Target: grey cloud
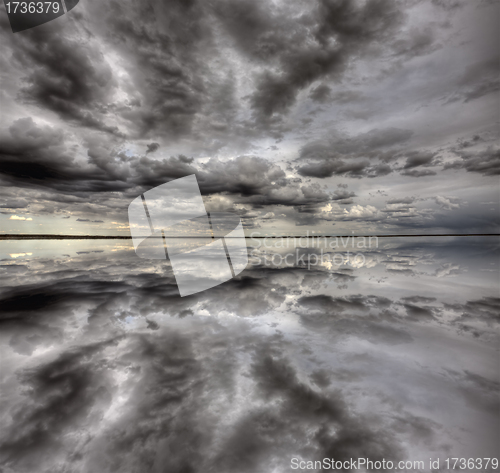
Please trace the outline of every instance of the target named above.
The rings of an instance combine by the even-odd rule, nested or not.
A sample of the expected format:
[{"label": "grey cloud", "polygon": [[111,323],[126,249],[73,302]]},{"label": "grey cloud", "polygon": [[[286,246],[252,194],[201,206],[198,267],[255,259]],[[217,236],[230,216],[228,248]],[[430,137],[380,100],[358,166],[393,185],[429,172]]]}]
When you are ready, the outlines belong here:
[{"label": "grey cloud", "polygon": [[369,162],[365,160],[362,161],[356,160],[345,161],[340,159],[332,159],[331,161],[313,162],[298,167],[297,172],[301,175],[306,177],[327,178],[336,175],[358,178],[365,177],[375,177],[382,176],[392,173],[391,167],[387,164],[369,165]]},{"label": "grey cloud", "polygon": [[432,166],[436,164],[436,153],[428,152],[411,152],[406,154],[407,158],[405,163],[402,169],[411,169],[416,167],[425,166]]},{"label": "grey cloud", "polygon": [[359,142],[362,149],[370,150],[372,148],[385,148],[401,144],[407,142],[413,134],[411,130],[396,128],[386,128],[384,129],[374,129],[364,134],[355,137],[355,141]]},{"label": "grey cloud", "polygon": [[[273,115],[278,116],[287,112],[294,103],[298,92],[315,81],[325,76],[341,77],[352,57],[363,55],[368,48],[382,43],[398,30],[404,20],[404,15],[393,2],[385,1],[369,2],[361,6],[357,6],[348,2],[335,2],[321,0],[316,8],[302,16],[293,18],[294,29],[287,27],[292,18],[282,17],[279,22],[273,21],[273,11],[266,11],[261,2],[252,2],[251,7],[245,9],[245,15],[241,14],[241,6],[225,5],[222,15],[242,50],[256,61],[269,58],[280,64],[281,74],[266,70],[257,77],[255,92],[250,97],[251,105],[257,118],[267,123]],[[336,41],[335,45],[329,43],[333,37]]]},{"label": "grey cloud", "polygon": [[147,149],[146,154],[154,152],[159,149],[160,146],[159,143],[154,142],[152,143],[147,145]]},{"label": "grey cloud", "polygon": [[472,373],[467,370],[447,370],[446,374],[455,384],[457,389],[470,406],[487,412],[491,415],[496,415],[500,406],[497,394],[500,387],[498,382],[484,377],[476,373]]},{"label": "grey cloud", "polygon": [[309,96],[313,101],[318,103],[333,102],[341,104],[346,104],[358,102],[364,99],[364,95],[360,92],[355,90],[343,90],[333,93],[331,88],[325,84],[321,84],[316,87],[312,88],[309,94]]},{"label": "grey cloud", "polygon": [[[343,175],[349,177],[375,177],[387,175],[393,171],[387,163],[373,164],[368,159],[378,158],[384,161],[392,159],[390,149],[409,140],[412,135],[412,131],[394,128],[385,129],[374,129],[356,136],[348,137],[338,135],[326,140],[312,142],[305,145],[301,150],[299,160],[307,160],[307,164],[300,165],[297,169],[298,173],[305,176],[324,178],[334,175]],[[384,149],[390,153],[378,153]]]},{"label": "grey cloud", "polygon": [[248,156],[242,156],[232,161],[225,163],[215,159],[211,159],[207,164],[202,166],[201,171],[198,177],[202,190],[206,192],[223,192],[240,193],[243,195],[259,194],[261,190],[267,189],[271,191],[273,187],[277,189],[285,184],[285,173],[280,167],[262,158]]},{"label": "grey cloud", "polygon": [[345,90],[343,91],[339,91],[332,95],[332,101],[341,104],[346,104],[358,102],[362,101],[365,97],[362,93],[355,90]]},{"label": "grey cloud", "polygon": [[413,177],[423,177],[432,176],[438,174],[434,171],[430,170],[423,170],[412,169],[401,172],[401,175]]},{"label": "grey cloud", "polygon": [[67,36],[63,39],[56,28],[31,28],[14,45],[13,61],[18,62],[24,69],[30,71],[24,80],[25,86],[21,88],[21,97],[26,101],[59,114],[61,118],[83,126],[118,135],[123,136],[118,127],[105,124],[102,108],[116,84],[111,67],[104,59],[97,41],[89,39],[86,44]]},{"label": "grey cloud", "polygon": [[436,270],[435,275],[438,277],[446,277],[446,276],[459,274],[462,270],[460,266],[452,263],[444,263],[441,267]]},{"label": "grey cloud", "polygon": [[[9,129],[2,133],[2,143],[0,147],[0,174],[9,182],[21,187],[43,187],[64,190],[72,194],[80,190],[93,191],[100,187],[115,191],[117,184],[112,179],[106,184],[109,178],[104,167],[82,167],[75,165],[75,153],[66,137],[61,131],[49,126],[41,126],[30,117],[26,117],[13,122]],[[113,163],[106,161],[108,172]],[[107,160],[111,161],[108,153]]]},{"label": "grey cloud", "polygon": [[[316,190],[315,185],[299,186],[300,182],[285,178],[285,173],[280,167],[263,158],[252,156],[241,156],[225,163],[213,157],[206,164],[196,165],[194,159],[181,155],[174,157],[159,159],[152,159],[147,156],[131,156],[124,153],[115,154],[103,140],[94,139],[88,142],[88,166],[83,169],[72,165],[71,159],[62,159],[66,150],[63,134],[52,129],[40,127],[30,118],[15,121],[10,130],[11,136],[5,142],[2,152],[5,157],[0,163],[0,173],[19,185],[53,188],[57,190],[88,192],[95,192],[101,190],[126,192],[133,187],[151,188],[170,180],[196,173],[203,194],[208,195],[217,193],[239,195],[256,204],[279,204],[294,205],[312,202],[326,201],[330,198],[325,192]],[[26,166],[26,157],[31,161],[30,166]]]},{"label": "grey cloud", "polygon": [[[194,120],[203,105],[207,85],[203,78],[210,73],[198,56],[211,42],[211,32],[205,25],[207,18],[200,3],[196,6],[171,2],[167,6],[155,1],[151,6],[148,14],[130,2],[119,4],[109,4],[100,12],[108,20],[99,26],[102,31],[112,29],[113,35],[111,41],[120,54],[130,59],[126,67],[138,92],[135,96],[136,101],[127,105],[121,113],[124,119],[128,120],[134,133],[141,136],[157,135],[159,130],[171,137],[186,136],[192,129]],[[189,22],[189,35],[183,24]],[[198,75],[192,74],[197,69]]]},{"label": "grey cloud", "polygon": [[366,170],[366,176],[370,178],[371,178],[388,175],[392,172],[392,168],[388,165],[383,163],[377,165],[369,166]]},{"label": "grey cloud", "polygon": [[343,136],[334,132],[332,137],[325,140],[312,142],[303,146],[300,153],[300,159],[314,158],[315,159],[328,159],[337,154],[346,155],[354,154],[356,156],[369,156],[374,148],[390,148],[406,142],[411,138],[413,132],[410,130],[395,128],[385,128],[383,129],[374,129],[362,134],[351,136]]},{"label": "grey cloud", "polygon": [[449,210],[456,209],[460,207],[460,199],[452,197],[436,196],[434,199],[437,205],[438,204],[442,209]]},{"label": "grey cloud", "polygon": [[330,177],[335,174],[338,175],[345,175],[351,177],[360,177],[363,175],[365,168],[369,166],[367,161],[345,163],[343,160],[337,160],[317,162],[306,164],[298,167],[297,171],[300,175],[304,176],[322,178]]},{"label": "grey cloud", "polygon": [[464,169],[469,172],[480,173],[487,176],[492,176],[500,174],[500,148],[490,147],[485,150],[474,152],[459,152],[461,160],[446,163],[442,169]]},{"label": "grey cloud", "polygon": [[324,102],[330,99],[331,93],[331,88],[329,87],[325,84],[321,84],[315,88],[310,92],[309,97],[314,101],[320,103]]},{"label": "grey cloud", "polygon": [[462,75],[458,80],[455,86],[458,89],[449,96],[445,103],[450,103],[458,101],[466,103],[496,91],[500,89],[500,81],[499,77],[500,69],[500,62],[497,56],[493,58],[477,62],[468,66]]},{"label": "grey cloud", "polygon": [[478,316],[483,318],[486,320],[499,321],[500,313],[500,299],[493,297],[485,297],[485,298],[478,300],[469,301],[464,307],[464,312],[473,316]]},{"label": "grey cloud", "polygon": [[463,0],[432,0],[433,4],[442,8],[448,11],[463,7],[465,3]]},{"label": "grey cloud", "polygon": [[357,195],[353,192],[349,192],[347,189],[347,185],[346,187],[338,187],[338,189],[334,191],[332,198],[332,200],[336,201],[337,200],[342,200],[351,199],[351,198],[356,196]]},{"label": "grey cloud", "polygon": [[357,310],[364,312],[369,310],[371,307],[380,308],[388,307],[391,303],[389,299],[372,295],[366,296],[357,295],[346,298],[333,298],[330,296],[322,296],[307,296],[298,300],[299,304],[311,310],[324,310],[341,312],[346,309]]},{"label": "grey cloud", "polygon": [[434,312],[431,308],[427,307],[423,307],[413,304],[403,304],[407,312],[408,317],[413,320],[434,320]]},{"label": "grey cloud", "polygon": [[418,296],[406,296],[408,297],[403,297],[402,300],[409,303],[431,303],[436,301],[436,298],[432,297]]},{"label": "grey cloud", "polygon": [[489,324],[496,324],[500,323],[500,299],[496,297],[485,297],[481,299],[468,301],[464,304],[445,304],[445,306],[457,312],[461,312],[460,320],[463,322],[483,321]]},{"label": "grey cloud", "polygon": [[475,135],[468,139],[461,139],[457,140],[458,142],[458,148],[461,149],[470,147],[475,145],[485,140],[479,135]]},{"label": "grey cloud", "polygon": [[440,47],[439,43],[436,40],[436,32],[430,25],[425,28],[418,29],[416,28],[411,29],[404,38],[398,39],[394,44],[394,54],[398,56],[404,56],[410,58],[416,57],[428,54],[434,51]]},{"label": "grey cloud", "polygon": [[25,208],[28,206],[28,202],[24,199],[13,199],[9,198],[9,199],[0,203],[0,208],[5,209],[14,209]]},{"label": "grey cloud", "polygon": [[168,180],[183,177],[187,175],[193,174],[198,170],[192,165],[193,160],[181,155],[177,157],[164,158],[160,160],[148,158],[147,156],[137,156],[129,158],[125,158],[129,165],[131,172],[135,173],[134,180],[136,183],[145,187],[153,187],[161,184]]},{"label": "grey cloud", "polygon": [[385,202],[388,204],[410,204],[414,202],[415,201],[415,197],[411,196],[409,197],[399,198],[391,199]]}]

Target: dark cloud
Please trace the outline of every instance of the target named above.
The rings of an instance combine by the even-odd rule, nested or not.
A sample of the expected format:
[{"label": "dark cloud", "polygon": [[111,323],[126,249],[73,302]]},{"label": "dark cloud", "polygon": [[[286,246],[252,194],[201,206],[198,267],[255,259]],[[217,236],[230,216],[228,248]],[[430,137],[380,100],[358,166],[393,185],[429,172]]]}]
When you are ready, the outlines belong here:
[{"label": "dark cloud", "polygon": [[361,295],[351,296],[347,298],[333,298],[330,296],[321,296],[307,296],[298,300],[298,303],[310,310],[341,312],[344,310],[358,310],[364,312],[368,311],[372,307],[384,308],[388,307],[391,303],[390,299],[374,296],[363,296]]},{"label": "dark cloud", "polygon": [[500,299],[496,297],[486,297],[481,299],[468,301],[464,304],[445,304],[445,307],[453,310],[453,311],[461,313],[460,319],[463,322],[471,323],[469,322],[481,321],[490,324],[496,324],[500,322]]},{"label": "dark cloud", "polygon": [[106,124],[106,107],[109,97],[116,85],[112,69],[103,57],[102,48],[95,39],[90,39],[83,43],[71,37],[63,36],[57,28],[43,27],[41,28],[32,28],[16,40],[13,58],[24,70],[30,71],[26,76],[20,92],[23,100],[56,113],[64,120],[86,127],[122,136],[117,126]]},{"label": "dark cloud", "polygon": [[485,150],[474,152],[459,152],[461,160],[445,163],[443,169],[464,169],[469,172],[480,173],[487,176],[492,176],[500,174],[500,148],[490,147]]},{"label": "dark cloud", "polygon": [[[301,186],[300,180],[287,178],[281,167],[263,158],[252,156],[241,156],[229,161],[223,161],[213,158],[204,164],[197,165],[194,160],[183,155],[160,159],[153,159],[147,156],[129,155],[123,152],[116,153],[99,139],[89,141],[87,154],[88,161],[86,165],[76,164],[63,135],[52,128],[39,126],[30,118],[15,121],[9,130],[10,134],[0,150],[5,158],[1,161],[0,171],[8,180],[22,186],[43,187],[68,193],[79,192],[114,191],[126,192],[132,189],[147,189],[184,176],[196,173],[203,195],[226,194],[238,196],[253,204],[266,205],[281,204],[292,205],[329,201],[329,194],[315,184]],[[65,153],[69,153],[70,158],[62,160]]]},{"label": "dark cloud", "polygon": [[[103,31],[111,29],[113,33],[109,39],[112,46],[124,57],[128,57],[128,63],[124,65],[138,93],[130,95],[135,99],[122,105],[120,112],[124,119],[129,121],[134,133],[144,137],[157,134],[160,129],[171,137],[184,136],[191,131],[196,114],[200,112],[206,87],[203,78],[209,72],[198,56],[210,42],[210,31],[203,26],[205,16],[202,8],[195,8],[176,2],[169,2],[168,6],[155,1],[144,10],[132,2],[109,4],[99,12],[106,21],[97,27]],[[189,36],[185,29],[189,23]],[[197,69],[198,75],[192,74]]]},{"label": "dark cloud", "polygon": [[414,152],[405,154],[407,155],[406,161],[402,169],[412,169],[416,167],[425,166],[423,167],[432,166],[436,164],[436,153]]},{"label": "dark cloud", "polygon": [[123,156],[125,162],[130,171],[131,176],[135,183],[146,188],[150,187],[154,187],[167,181],[196,173],[197,169],[192,165],[193,160],[181,155],[179,156],[160,159],[152,159],[145,156],[137,156],[129,157]]},{"label": "dark cloud", "polygon": [[391,173],[392,171],[391,167],[386,164],[370,165],[368,161],[358,161],[354,160],[346,162],[339,159],[329,161],[319,162],[303,165],[297,168],[297,171],[300,175],[308,177],[325,178],[335,175],[341,175],[347,177],[361,178],[362,177],[372,177],[384,176]]},{"label": "dark cloud", "polygon": [[160,148],[160,147],[159,143],[154,142],[147,145],[147,149],[146,154],[154,152]]},{"label": "dark cloud", "polygon": [[309,177],[324,178],[330,177],[333,175],[344,175],[350,177],[360,177],[364,175],[365,170],[368,166],[368,161],[352,162],[347,163],[337,159],[337,160],[317,162],[303,165],[298,167],[297,171],[300,175]]},{"label": "dark cloud", "polygon": [[314,101],[320,103],[324,102],[330,99],[331,93],[331,88],[329,87],[325,84],[322,84],[310,91],[309,97]]},{"label": "dark cloud", "polygon": [[[7,182],[22,187],[40,187],[67,191],[72,195],[80,190],[95,191],[99,188],[106,189],[110,191],[126,187],[114,184],[113,175],[100,167],[85,166],[83,162],[75,163],[75,151],[68,139],[61,131],[53,127],[40,125],[30,117],[26,117],[13,122],[9,129],[2,132],[2,142],[0,146],[0,173]],[[105,155],[107,171],[112,171],[113,164],[110,151]],[[91,156],[93,151],[88,151]]]},{"label": "dark cloud", "polygon": [[401,174],[405,176],[418,177],[423,177],[432,176],[438,174],[434,171],[430,170],[423,170],[411,169],[409,170],[403,171]]},{"label": "dark cloud", "polygon": [[35,179],[36,180],[62,178],[70,172],[71,156],[64,163],[60,157],[65,151],[64,134],[60,131],[48,126],[38,126],[31,117],[15,120],[8,130],[4,131],[0,151],[2,158],[0,162],[0,172],[5,175],[25,180]]},{"label": "dark cloud", "polygon": [[414,169],[421,167],[431,167],[442,163],[438,157],[438,153],[419,151],[413,151],[404,154],[406,157],[406,161],[402,168],[401,175],[415,177],[424,177],[438,174],[434,171],[429,169]]},{"label": "dark cloud", "polygon": [[427,306],[421,306],[414,304],[408,303],[404,303],[403,306],[406,310],[407,315],[411,320],[420,321],[429,321],[435,319],[435,315],[436,311],[433,307]]},{"label": "dark cloud", "polygon": [[[324,77],[341,78],[352,59],[360,57],[368,51],[373,52],[396,33],[404,21],[404,14],[396,3],[384,0],[372,1],[362,5],[355,5],[349,2],[321,0],[313,8],[299,16],[291,9],[289,15],[281,9],[270,9],[262,2],[253,2],[236,6],[227,2],[221,2],[216,11],[222,21],[223,26],[233,37],[239,49],[252,60],[259,64],[272,61],[280,66],[280,74],[269,68],[257,75],[254,92],[250,96],[250,103],[257,120],[273,127],[273,118],[285,114],[295,102],[298,92]],[[311,96],[315,100],[326,99],[326,89],[320,85]]]},{"label": "dark cloud", "polygon": [[296,170],[300,175],[312,177],[324,178],[339,175],[350,177],[377,177],[389,174],[393,171],[390,166],[384,162],[375,165],[369,161],[375,157],[384,161],[396,158],[386,154],[392,147],[402,144],[410,139],[412,131],[394,128],[374,129],[366,133],[351,137],[336,136],[327,140],[312,142],[305,145],[301,150],[299,160],[307,160],[307,164],[300,165]]}]

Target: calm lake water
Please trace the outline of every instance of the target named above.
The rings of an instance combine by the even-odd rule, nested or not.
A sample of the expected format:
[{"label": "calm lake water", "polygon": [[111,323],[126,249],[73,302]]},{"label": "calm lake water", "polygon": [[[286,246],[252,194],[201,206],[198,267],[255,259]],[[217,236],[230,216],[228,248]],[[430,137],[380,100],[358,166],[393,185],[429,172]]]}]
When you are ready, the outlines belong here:
[{"label": "calm lake water", "polygon": [[74,472],[289,472],[292,458],[307,460],[365,458],[372,460],[423,461],[428,472],[430,458],[444,460],[450,457],[499,457],[499,239],[495,237],[433,238],[383,238],[363,249],[332,240],[295,242],[247,240],[251,263],[239,276],[214,288],[181,298],[169,261],[139,259],[128,240],[44,240],[0,242],[1,392],[0,412],[2,472],[62,472],[59,466],[71,464]]}]

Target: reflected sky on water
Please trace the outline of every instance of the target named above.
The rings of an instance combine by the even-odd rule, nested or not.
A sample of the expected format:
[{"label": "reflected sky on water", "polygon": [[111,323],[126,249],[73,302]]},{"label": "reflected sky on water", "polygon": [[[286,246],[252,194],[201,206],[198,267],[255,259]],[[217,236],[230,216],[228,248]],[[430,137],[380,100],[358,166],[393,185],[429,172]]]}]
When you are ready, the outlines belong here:
[{"label": "reflected sky on water", "polygon": [[204,292],[181,298],[169,262],[137,258],[130,240],[64,240],[2,241],[0,245],[2,381],[0,412],[2,437],[1,458],[11,471],[107,471],[203,471],[235,472],[289,471],[291,457],[308,460],[357,458],[426,460],[430,458],[496,456],[499,439],[498,364],[499,293],[498,237],[463,238],[382,238],[370,248],[355,248],[353,253],[363,256],[344,264],[336,264],[349,249],[327,242],[283,245],[281,240],[247,241],[251,263],[238,277]]}]

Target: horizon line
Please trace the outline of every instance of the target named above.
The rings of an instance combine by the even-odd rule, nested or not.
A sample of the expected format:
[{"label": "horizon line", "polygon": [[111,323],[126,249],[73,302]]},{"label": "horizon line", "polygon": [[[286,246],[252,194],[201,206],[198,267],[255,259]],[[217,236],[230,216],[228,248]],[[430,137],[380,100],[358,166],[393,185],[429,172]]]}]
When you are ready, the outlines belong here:
[{"label": "horizon line", "polygon": [[[381,238],[399,238],[422,237],[463,237],[486,236],[500,236],[500,233],[474,233],[458,234],[447,233],[443,234],[389,234],[367,235],[278,235],[256,236],[235,237],[227,236],[213,236],[216,238],[231,238],[260,239],[269,238],[273,239],[280,238],[344,238],[348,237],[363,238],[368,238],[372,237]],[[68,235],[46,234],[0,234],[0,240],[50,239],[58,240],[63,239],[122,239],[131,240],[132,236],[116,235]],[[165,236],[166,239],[193,238],[205,238],[202,236]],[[162,236],[148,235],[150,236],[141,236],[137,238],[162,238]]]}]

